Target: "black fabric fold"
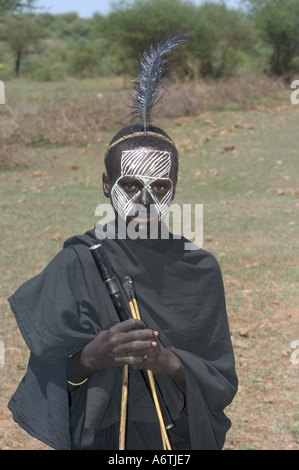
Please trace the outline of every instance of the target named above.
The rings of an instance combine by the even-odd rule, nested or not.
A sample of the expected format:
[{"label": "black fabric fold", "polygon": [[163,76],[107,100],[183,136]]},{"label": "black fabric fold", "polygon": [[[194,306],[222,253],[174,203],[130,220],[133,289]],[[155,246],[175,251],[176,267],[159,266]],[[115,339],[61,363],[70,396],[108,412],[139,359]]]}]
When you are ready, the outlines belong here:
[{"label": "black fabric fold", "polygon": [[[115,431],[119,418],[121,369],[98,371],[83,385],[69,395],[67,390],[66,367],[68,356],[80,350],[117,317],[106,289],[102,282],[89,250],[90,246],[99,242],[94,229],[81,236],[75,236],[66,241],[63,248],[42,272],[21,286],[9,300],[21,332],[31,352],[31,357],[26,374],[9,404],[15,420],[32,435],[58,449],[84,448],[84,441],[91,448],[104,441],[106,446],[115,446]],[[190,449],[222,449],[230,422],[223,410],[232,400],[238,387],[226,310],[224,291],[220,268],[214,256],[202,249],[185,251],[185,239],[174,239],[171,234],[166,240],[105,239],[101,242],[120,283],[128,275],[133,277],[141,316],[148,327],[159,331],[162,344],[177,354],[185,365],[187,377],[188,418],[184,413],[184,397],[173,381],[166,376],[157,376],[159,385],[177,426],[172,435],[175,442],[179,442],[176,432],[186,435],[186,422],[189,428]],[[151,399],[138,374],[132,370],[130,377],[130,390],[129,419],[131,423],[144,423],[144,429],[152,429],[157,420]],[[156,440],[159,449],[160,436],[158,428]],[[189,445],[184,437],[183,449]],[[29,399],[34,387],[34,400]]]}]

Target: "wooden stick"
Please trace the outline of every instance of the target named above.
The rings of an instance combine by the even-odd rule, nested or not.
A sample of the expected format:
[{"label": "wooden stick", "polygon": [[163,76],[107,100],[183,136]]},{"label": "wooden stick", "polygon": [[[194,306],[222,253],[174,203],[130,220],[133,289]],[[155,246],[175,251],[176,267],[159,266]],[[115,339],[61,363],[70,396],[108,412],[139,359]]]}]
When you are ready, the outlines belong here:
[{"label": "wooden stick", "polygon": [[122,390],[121,407],[120,420],[119,443],[119,450],[125,450],[126,425],[127,415],[128,392],[129,365],[127,364],[126,363],[123,367]]},{"label": "wooden stick", "polygon": [[[163,450],[171,450],[171,446],[168,437],[164,422],[164,421],[160,406],[156,391],[153,372],[148,369],[147,372],[150,385],[154,402],[158,417],[159,421],[162,439],[163,445]],[[141,320],[141,317],[139,311],[138,305],[135,298],[131,301],[129,301],[129,304],[133,318]]]},{"label": "wooden stick", "polygon": [[[121,407],[120,421],[119,442],[119,450],[125,450],[126,423],[127,415],[128,391],[128,387],[129,365],[127,364],[123,366],[122,392]],[[171,450],[171,446],[170,444],[165,426],[163,417],[160,406],[156,391],[154,376],[152,371],[148,369],[147,372],[148,377],[153,398],[159,421],[163,447],[164,450]],[[141,320],[138,305],[135,298],[131,301],[129,301],[129,305],[133,318]]]},{"label": "wooden stick", "polygon": [[[115,309],[121,321],[124,321],[130,318],[130,314],[119,290],[115,277],[108,260],[105,255],[103,248],[101,244],[98,244],[90,247],[90,250],[101,277],[106,287],[112,301]],[[120,444],[123,448],[125,445],[125,431],[127,415],[128,385],[129,365],[123,367],[122,403],[121,408],[121,419]],[[163,442],[165,441],[164,434],[167,436],[166,430],[163,418],[160,424]],[[133,303],[130,310],[138,317],[135,318],[140,318],[137,302],[135,301],[136,308]],[[149,377],[153,376],[152,371],[148,371]],[[170,418],[170,424],[166,425],[170,427],[173,425]],[[155,384],[154,387],[153,395],[156,395]],[[160,410],[159,400],[158,402],[158,406]],[[136,296],[132,295],[132,299]],[[143,376],[144,378],[143,372],[141,370]]]}]

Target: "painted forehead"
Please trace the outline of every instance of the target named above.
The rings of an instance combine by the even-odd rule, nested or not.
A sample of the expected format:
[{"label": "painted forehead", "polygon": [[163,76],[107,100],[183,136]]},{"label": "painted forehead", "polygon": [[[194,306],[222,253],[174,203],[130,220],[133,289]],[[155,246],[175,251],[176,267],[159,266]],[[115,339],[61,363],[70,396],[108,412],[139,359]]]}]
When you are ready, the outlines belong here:
[{"label": "painted forehead", "polygon": [[128,150],[122,152],[121,165],[121,176],[139,176],[158,179],[159,178],[169,178],[171,167],[171,153],[164,151],[150,149],[141,147],[143,148]]}]

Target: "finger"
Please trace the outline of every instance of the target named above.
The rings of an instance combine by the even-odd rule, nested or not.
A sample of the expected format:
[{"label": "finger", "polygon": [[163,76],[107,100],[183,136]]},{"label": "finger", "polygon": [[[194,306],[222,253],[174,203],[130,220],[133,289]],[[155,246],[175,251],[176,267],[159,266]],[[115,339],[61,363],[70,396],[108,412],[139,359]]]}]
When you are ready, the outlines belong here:
[{"label": "finger", "polygon": [[112,321],[107,325],[102,329],[104,330],[108,330],[114,326],[120,323],[120,321],[118,320],[114,320]]},{"label": "finger", "polygon": [[151,331],[145,331],[139,335],[132,332],[131,333],[123,334],[119,340],[117,346],[117,352],[122,352],[120,353],[125,354],[132,351],[135,352],[146,350],[149,350],[153,348],[157,347],[158,343],[156,342],[154,337]]},{"label": "finger", "polygon": [[116,358],[115,361],[118,366],[123,366],[127,364],[129,365],[136,366],[143,363],[147,358],[147,356],[141,355],[136,356],[130,355],[125,355],[127,356]]},{"label": "finger", "polygon": [[113,326],[113,329],[117,329],[120,332],[129,332],[129,331],[145,329],[146,327],[145,323],[141,320],[134,319],[130,319]]},{"label": "finger", "polygon": [[146,360],[146,356],[129,356],[127,357],[127,361],[126,363],[133,366],[133,368],[138,367],[142,368],[141,365]]},{"label": "finger", "polygon": [[155,331],[150,329],[140,329],[135,330],[131,330],[127,332],[124,336],[125,342],[130,343],[130,342],[139,341],[157,341],[157,336]]},{"label": "finger", "polygon": [[151,341],[135,341],[135,342],[123,344],[118,346],[117,356],[122,357],[130,356],[131,355],[137,357],[137,356],[141,356],[148,355],[152,353],[152,349],[156,347],[158,345],[157,344]]}]

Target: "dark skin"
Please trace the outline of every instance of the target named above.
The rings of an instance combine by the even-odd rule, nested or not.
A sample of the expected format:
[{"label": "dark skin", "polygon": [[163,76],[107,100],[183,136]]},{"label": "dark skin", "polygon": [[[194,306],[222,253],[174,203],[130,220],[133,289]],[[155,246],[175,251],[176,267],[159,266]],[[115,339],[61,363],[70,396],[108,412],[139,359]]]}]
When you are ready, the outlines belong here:
[{"label": "dark skin", "polygon": [[[68,380],[74,383],[79,383],[96,371],[101,369],[119,367],[128,364],[135,370],[152,370],[155,375],[163,375],[172,378],[186,397],[186,381],[184,365],[176,355],[163,346],[159,339],[159,332],[148,328],[142,320],[131,319],[123,322],[115,322],[109,325],[101,332],[81,351],[69,358],[68,365]],[[148,191],[139,187],[134,177],[127,177],[122,183],[123,188],[131,198],[136,192],[141,189],[137,203],[145,206],[148,210],[153,201]],[[111,189],[121,174],[121,152],[118,154],[118,171],[109,179],[107,173],[103,173],[103,190],[106,197],[110,198]],[[156,196],[162,198],[168,189],[163,186],[163,182],[157,180],[152,188]],[[173,198],[175,192],[176,176],[172,170],[169,174],[173,184]],[[69,384],[70,390],[76,388]],[[134,218],[130,217],[127,223]]]}]

